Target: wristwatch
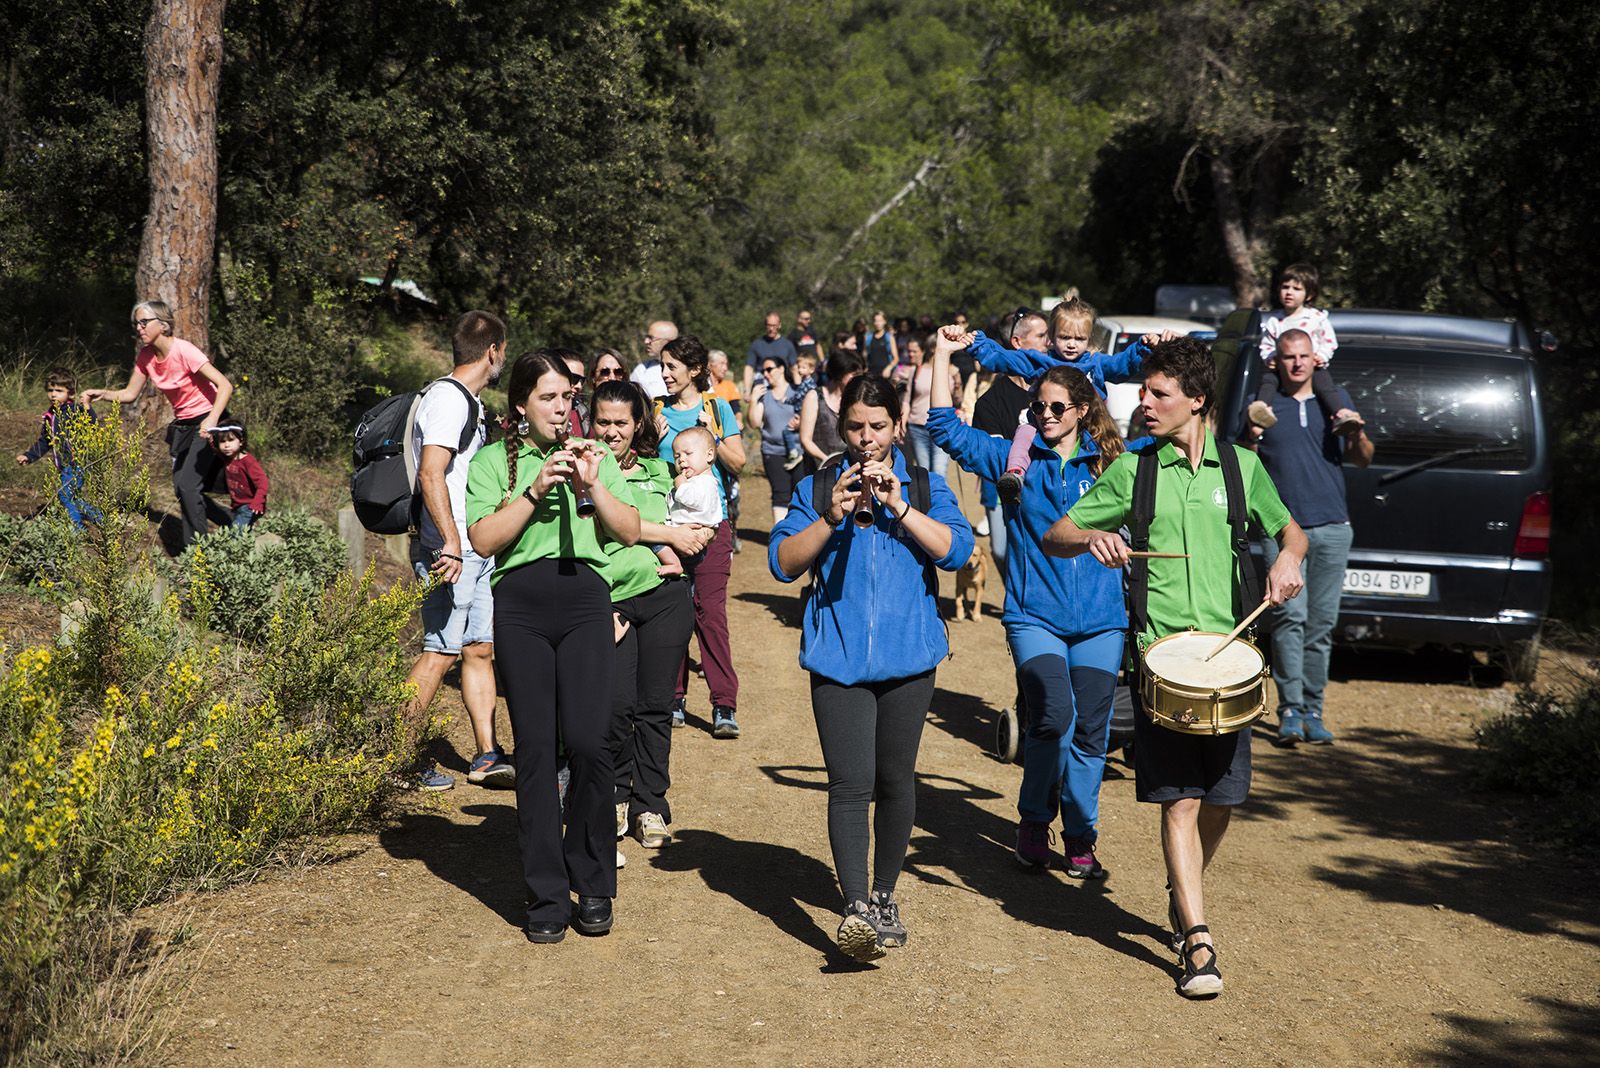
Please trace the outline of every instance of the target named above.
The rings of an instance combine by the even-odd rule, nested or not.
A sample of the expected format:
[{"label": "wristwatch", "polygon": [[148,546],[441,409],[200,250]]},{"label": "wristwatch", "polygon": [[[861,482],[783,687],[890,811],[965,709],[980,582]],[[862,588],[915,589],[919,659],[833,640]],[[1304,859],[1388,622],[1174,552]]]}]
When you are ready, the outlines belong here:
[{"label": "wristwatch", "polygon": [[533,485],[531,484],[523,490],[522,496],[533,506],[537,508],[541,498],[533,493]]}]

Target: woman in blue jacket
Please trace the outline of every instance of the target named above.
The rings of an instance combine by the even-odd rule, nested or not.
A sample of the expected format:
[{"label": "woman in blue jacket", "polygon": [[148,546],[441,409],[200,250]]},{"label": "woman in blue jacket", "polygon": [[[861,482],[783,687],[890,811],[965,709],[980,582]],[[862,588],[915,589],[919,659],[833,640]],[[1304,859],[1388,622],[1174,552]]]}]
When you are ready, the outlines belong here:
[{"label": "woman in blue jacket", "polygon": [[[907,939],[893,892],[909,845],[915,810],[914,772],[921,731],[934,688],[935,667],[949,654],[948,641],[937,607],[937,568],[954,572],[970,557],[974,536],[946,482],[929,473],[927,501],[919,502],[904,454],[892,446],[901,411],[898,395],[886,379],[866,375],[849,382],[840,401],[840,428],[847,456],[797,485],[787,514],[772,530],[769,549],[770,572],[787,583],[811,571],[815,580],[804,610],[799,664],[811,673],[812,704],[828,776],[828,825],[832,853],[846,908],[836,941],[846,956],[871,961]],[[813,502],[814,480],[834,473],[838,475],[820,515]],[[868,893],[868,807],[875,797],[873,885]]]},{"label": "woman in blue jacket", "polygon": [[[1107,874],[1095,856],[1099,789],[1104,767],[1114,689],[1123,654],[1127,620],[1120,572],[1043,554],[1043,535],[1123,449],[1122,439],[1090,378],[1068,363],[1049,368],[1034,386],[1030,411],[1039,432],[1031,447],[1018,502],[1004,507],[1007,542],[1004,623],[1030,718],[1025,740],[1016,856],[1031,868],[1051,864],[1050,825],[1059,807],[1068,875],[1093,880]],[[933,392],[927,427],[932,441],[980,478],[997,479],[1005,471],[1010,444],[963,424],[952,407],[947,381],[949,357],[973,339],[948,328],[938,334],[933,361]]]}]

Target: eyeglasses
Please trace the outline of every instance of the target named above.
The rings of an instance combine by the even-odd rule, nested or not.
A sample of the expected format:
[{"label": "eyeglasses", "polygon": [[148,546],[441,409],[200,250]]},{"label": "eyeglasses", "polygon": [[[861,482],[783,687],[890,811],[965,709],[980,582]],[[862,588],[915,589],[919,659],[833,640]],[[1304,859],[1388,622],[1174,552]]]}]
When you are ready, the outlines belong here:
[{"label": "eyeglasses", "polygon": [[1057,419],[1061,419],[1073,406],[1058,401],[1047,404],[1041,401],[1035,400],[1029,404],[1029,411],[1037,418],[1042,418],[1047,410]]},{"label": "eyeglasses", "polygon": [[611,378],[622,379],[626,377],[624,371],[620,368],[599,368],[594,372],[593,377],[596,381],[599,381]]},{"label": "eyeglasses", "polygon": [[142,330],[149,324],[153,322],[162,322],[163,320],[156,318],[133,319],[133,324],[136,330]]}]

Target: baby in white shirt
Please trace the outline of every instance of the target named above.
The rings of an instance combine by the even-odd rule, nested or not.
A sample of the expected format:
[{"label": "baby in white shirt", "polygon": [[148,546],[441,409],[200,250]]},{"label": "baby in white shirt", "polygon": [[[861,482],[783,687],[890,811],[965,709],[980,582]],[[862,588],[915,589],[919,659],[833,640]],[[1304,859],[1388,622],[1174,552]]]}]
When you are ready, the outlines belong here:
[{"label": "baby in white shirt", "polygon": [[[702,426],[693,426],[677,433],[672,446],[677,476],[668,501],[667,526],[703,525],[715,529],[723,520],[722,490],[713,469],[716,455],[716,442],[711,432]],[[651,546],[662,563],[657,573],[664,576],[683,574],[683,567],[675,552],[668,545]]]}]

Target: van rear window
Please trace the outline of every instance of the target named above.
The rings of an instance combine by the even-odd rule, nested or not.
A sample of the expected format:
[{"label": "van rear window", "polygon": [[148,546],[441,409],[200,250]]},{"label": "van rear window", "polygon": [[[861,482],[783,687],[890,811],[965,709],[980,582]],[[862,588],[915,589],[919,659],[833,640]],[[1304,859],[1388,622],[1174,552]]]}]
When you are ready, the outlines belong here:
[{"label": "van rear window", "polygon": [[1464,457],[1440,466],[1473,469],[1520,469],[1532,463],[1534,417],[1530,387],[1531,366],[1523,360],[1465,354],[1341,345],[1331,366],[1335,381],[1349,392],[1376,447],[1373,465],[1390,467],[1406,465],[1458,449],[1506,447],[1514,451],[1483,456]]}]

